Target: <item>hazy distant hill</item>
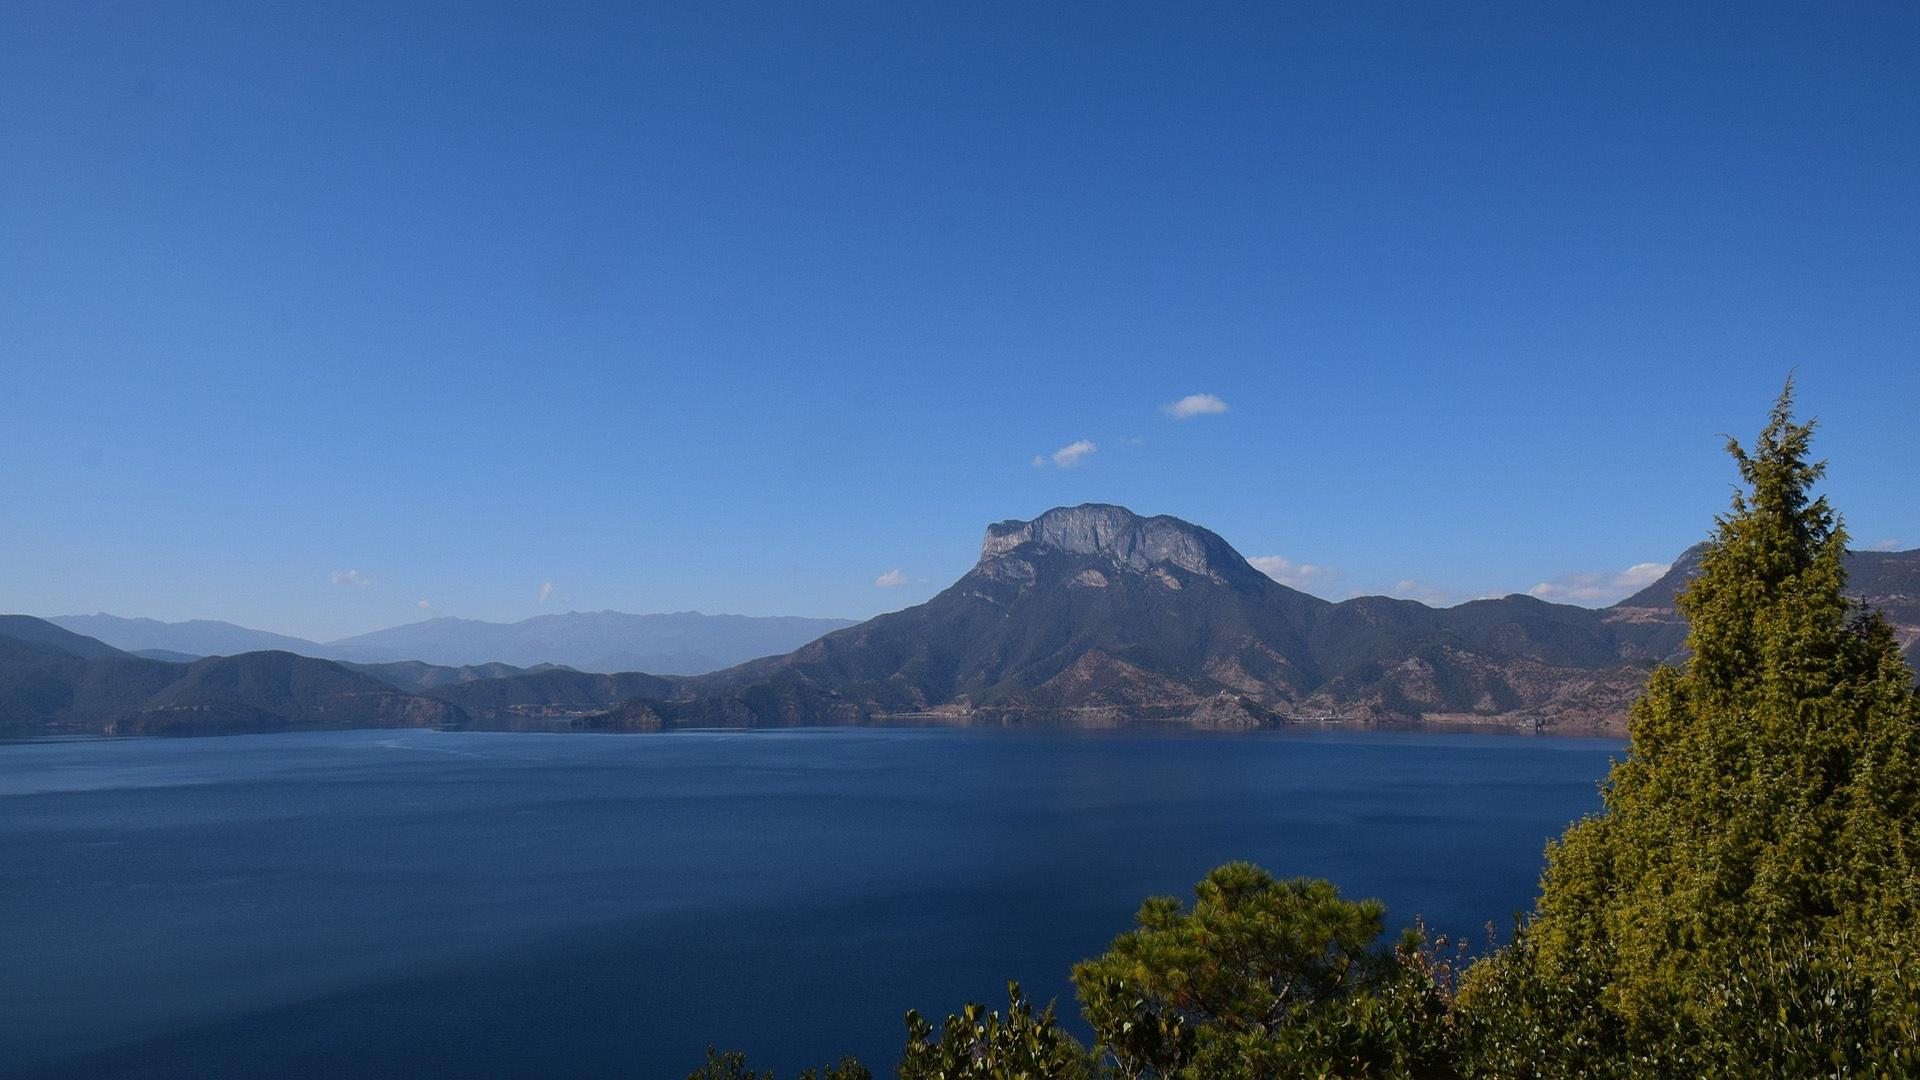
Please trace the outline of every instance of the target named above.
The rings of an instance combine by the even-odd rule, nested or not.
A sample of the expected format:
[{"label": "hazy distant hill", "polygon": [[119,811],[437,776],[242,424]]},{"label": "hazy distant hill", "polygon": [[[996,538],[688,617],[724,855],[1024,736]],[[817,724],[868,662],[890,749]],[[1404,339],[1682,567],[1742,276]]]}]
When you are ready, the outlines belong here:
[{"label": "hazy distant hill", "polygon": [[731,666],[753,658],[785,653],[829,631],[852,625],[851,620],[702,614],[695,612],[641,615],[607,611],[543,615],[508,624],[444,617],[323,643],[206,619],[174,623],[101,614],[54,617],[47,621],[129,652],[156,651],[194,657],[276,650],[307,656],[364,663],[412,661],[447,667],[501,664],[524,668],[553,663],[593,672],[644,671],[665,674],[698,674]]},{"label": "hazy distant hill", "polygon": [[50,621],[23,615],[0,615],[0,635],[24,642],[49,646],[72,655],[91,658],[121,656],[121,650],[97,639],[54,624]]},{"label": "hazy distant hill", "polygon": [[147,618],[125,618],[104,613],[99,614],[56,616],[46,620],[68,630],[91,637],[124,651],[159,650],[198,657],[230,655],[254,651],[279,650],[310,656],[330,657],[324,646],[313,641],[249,628],[217,620],[194,620],[170,623]]},{"label": "hazy distant hill", "polygon": [[465,724],[466,714],[448,702],[409,693],[333,662],[274,651],[212,657],[185,664],[134,657],[98,641],[26,616],[0,616],[0,733],[14,736],[71,733],[118,734],[217,734],[298,729]]},{"label": "hazy distant hill", "polygon": [[189,663],[204,658],[199,655],[163,649],[133,649],[130,654],[141,658],[180,663]]},{"label": "hazy distant hill", "polygon": [[379,656],[453,666],[497,662],[526,667],[544,663],[559,664],[590,672],[642,671],[659,674],[696,674],[729,666],[754,658],[787,652],[827,632],[852,625],[851,620],[702,614],[695,612],[640,615],[605,611],[543,615],[508,624],[444,617],[339,640],[328,645],[336,654],[356,658]]},{"label": "hazy distant hill", "polygon": [[366,664],[342,661],[343,666],[372,676],[399,688],[411,690],[425,690],[484,679],[497,679],[520,675],[529,670],[501,663],[455,666],[430,665],[419,661],[404,661]]}]

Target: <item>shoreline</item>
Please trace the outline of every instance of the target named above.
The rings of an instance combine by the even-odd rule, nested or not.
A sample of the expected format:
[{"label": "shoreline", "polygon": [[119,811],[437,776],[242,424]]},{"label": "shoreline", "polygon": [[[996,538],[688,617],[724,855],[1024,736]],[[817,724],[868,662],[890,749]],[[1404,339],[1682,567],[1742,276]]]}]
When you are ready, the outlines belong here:
[{"label": "shoreline", "polygon": [[867,730],[915,730],[1018,734],[1070,734],[1123,737],[1132,734],[1147,736],[1250,737],[1296,733],[1407,734],[1517,737],[1524,739],[1594,739],[1625,742],[1627,732],[1600,728],[1534,727],[1529,723],[1446,719],[1405,721],[1287,721],[1255,726],[1228,726],[1185,723],[1177,719],[1140,718],[1117,723],[1023,722],[1010,718],[984,719],[932,713],[886,714],[852,723],[749,725],[687,725],[648,730],[582,726],[573,718],[530,718],[523,722],[490,721],[448,726],[418,725],[291,726],[270,729],[168,733],[61,732],[0,737],[0,746],[103,742],[174,741],[193,739],[386,731],[424,731],[444,733],[543,734],[630,736],[717,733],[785,733]]}]

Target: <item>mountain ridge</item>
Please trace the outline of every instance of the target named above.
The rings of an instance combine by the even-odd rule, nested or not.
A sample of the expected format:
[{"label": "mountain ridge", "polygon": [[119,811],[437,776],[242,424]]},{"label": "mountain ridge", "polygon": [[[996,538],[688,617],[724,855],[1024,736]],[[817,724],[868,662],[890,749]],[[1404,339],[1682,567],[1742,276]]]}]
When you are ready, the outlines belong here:
[{"label": "mountain ridge", "polygon": [[262,651],[179,663],[138,657],[29,616],[0,616],[0,736],[31,736],[57,734],[209,734],[385,726],[450,726],[468,723],[466,713],[446,701],[404,691],[333,662],[279,651]]},{"label": "mountain ridge", "polygon": [[[640,700],[584,721],[588,726],[647,729],[726,718],[749,724],[916,721],[1105,726],[1141,719],[1203,727],[1262,726],[1306,717],[1388,724],[1417,722],[1617,733],[1653,665],[1681,657],[1687,627],[1670,602],[1689,574],[1688,551],[1660,581],[1610,609],[1558,604],[1520,593],[1441,608],[1377,595],[1331,602],[1273,582],[1215,533],[1169,516],[1144,517],[1110,504],[1085,504],[988,526],[975,567],[928,602],[832,633],[791,653],[690,680],[666,700]],[[1850,566],[1868,569],[1853,586],[1880,607],[1914,648],[1920,641],[1900,615],[1908,601],[1920,615],[1920,553],[1850,553]]]},{"label": "mountain ridge", "polygon": [[671,726],[678,710],[696,705],[703,721],[729,710],[759,724],[903,720],[1108,726],[1141,717],[1200,726],[1256,726],[1309,716],[1333,716],[1378,723],[1437,721],[1605,730],[1614,725],[1654,662],[1674,648],[1675,628],[1661,623],[1611,623],[1598,611],[1517,595],[1442,608],[1379,596],[1331,602],[1273,581],[1210,530],[1166,515],[1144,517],[1111,503],[1055,508],[1029,521],[1004,521],[988,526],[975,567],[927,602],[824,636],[794,652],[689,680],[668,701],[638,701],[591,724]]},{"label": "mountain ridge", "polygon": [[444,616],[322,643],[216,620],[163,621],[106,614],[54,616],[45,621],[129,652],[159,652],[194,657],[277,650],[321,659],[368,664],[420,661],[442,666],[461,667],[501,663],[525,669],[551,663],[610,673],[641,669],[674,674],[701,674],[760,656],[785,652],[830,630],[854,624],[852,620],[783,616],[708,615],[692,611],[641,615],[607,610],[545,614],[505,623]]},{"label": "mountain ridge", "polygon": [[[793,649],[704,674],[583,671],[567,665],[437,665],[419,660],[293,664],[284,654],[244,653],[209,667],[139,658],[29,616],[0,617],[0,726],[22,707],[37,708],[43,730],[175,731],[273,730],[275,725],[479,724],[620,730],[865,723],[1115,726],[1144,722],[1210,728],[1261,727],[1301,720],[1514,727],[1552,731],[1617,733],[1653,665],[1681,658],[1687,627],[1670,600],[1693,571],[1699,548],[1682,554],[1663,578],[1610,608],[1577,607],[1518,593],[1441,608],[1380,595],[1328,601],[1275,582],[1210,530],[1167,515],[1145,517],[1113,504],[1089,503],[986,526],[975,566],[924,603],[832,630]],[[1920,648],[1920,552],[1849,552],[1850,588],[1883,609],[1912,652]]]}]

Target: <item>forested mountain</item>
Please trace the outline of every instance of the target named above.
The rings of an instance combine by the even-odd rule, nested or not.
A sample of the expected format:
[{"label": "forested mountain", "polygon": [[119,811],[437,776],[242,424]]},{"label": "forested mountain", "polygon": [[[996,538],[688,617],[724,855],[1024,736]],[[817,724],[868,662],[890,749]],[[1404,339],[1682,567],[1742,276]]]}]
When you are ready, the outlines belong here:
[{"label": "forested mountain", "polygon": [[184,664],[136,657],[29,616],[0,616],[0,735],[89,734],[210,734],[296,729],[465,724],[466,714],[448,702],[399,691],[393,686],[329,661],[270,651],[204,659]]},{"label": "forested mountain", "polygon": [[76,656],[89,658],[116,657],[124,655],[120,650],[94,638],[58,626],[48,621],[25,615],[0,615],[0,636],[19,642],[49,647]]}]

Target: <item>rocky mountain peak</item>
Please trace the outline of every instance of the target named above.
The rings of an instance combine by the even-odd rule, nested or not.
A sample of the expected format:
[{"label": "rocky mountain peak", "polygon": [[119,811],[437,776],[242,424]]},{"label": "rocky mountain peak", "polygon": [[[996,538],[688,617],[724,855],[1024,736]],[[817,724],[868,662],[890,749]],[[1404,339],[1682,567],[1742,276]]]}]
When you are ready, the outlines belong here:
[{"label": "rocky mountain peak", "polygon": [[1200,575],[1219,577],[1245,561],[1216,534],[1171,516],[1142,517],[1121,506],[1089,503],[1078,506],[1055,508],[1030,521],[1010,520],[989,525],[981,548],[982,564],[1028,548],[1106,559],[1116,567],[1143,573],[1169,565]]}]

